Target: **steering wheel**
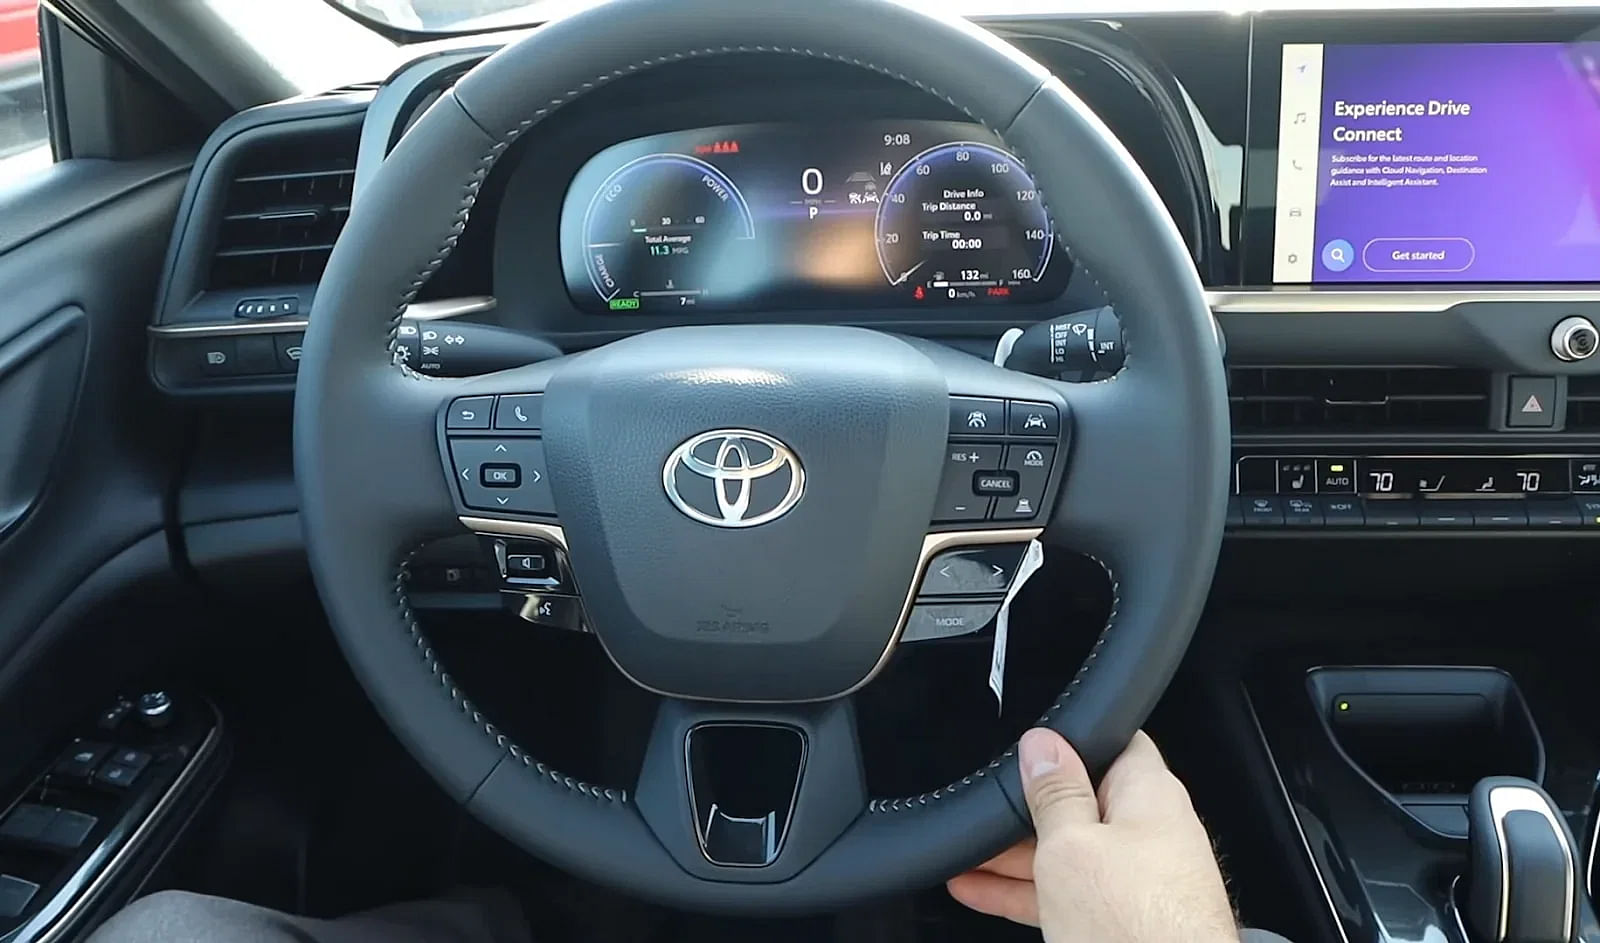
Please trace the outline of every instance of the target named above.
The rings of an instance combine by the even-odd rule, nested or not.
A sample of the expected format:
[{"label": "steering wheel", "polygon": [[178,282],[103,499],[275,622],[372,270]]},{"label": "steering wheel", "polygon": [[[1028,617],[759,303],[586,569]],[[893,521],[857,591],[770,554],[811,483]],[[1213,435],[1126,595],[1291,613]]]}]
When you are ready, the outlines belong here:
[{"label": "steering wheel", "polygon": [[[1040,721],[1066,735],[1098,776],[1121,751],[1165,690],[1198,622],[1221,544],[1229,470],[1226,391],[1216,335],[1191,258],[1154,190],[1105,124],[1043,67],[975,25],[882,0],[827,0],[774,4],[729,0],[621,0],[550,23],[471,70],[407,132],[357,201],[318,291],[299,369],[294,459],[308,554],[325,609],[356,675],[404,745],[455,799],[513,843],[573,873],[682,908],[764,914],[834,910],[859,900],[933,884],[994,854],[1029,830],[1013,748],[964,778],[918,797],[868,797],[850,694],[870,682],[898,645],[930,558],[947,549],[1039,540],[1101,560],[1115,583],[1113,613],[1084,664]],[[734,55],[827,59],[895,78],[951,104],[996,133],[1030,169],[1083,276],[1096,278],[1125,324],[1125,367],[1110,380],[1070,385],[1019,374],[930,342],[844,326],[760,325],[663,328],[555,360],[467,380],[420,377],[395,356],[400,314],[453,249],[489,171],[517,140],[598,86],[672,63]],[[438,658],[407,602],[406,560],[423,541],[466,529],[485,534],[543,538],[566,552],[592,630],[619,671],[664,698],[633,789],[582,782],[533,758],[474,706]],[[1059,419],[1043,502],[1031,520],[934,524],[957,396],[1054,408]],[[517,511],[468,505],[456,478],[495,463],[486,439],[450,428],[458,399],[521,394],[543,407],[538,435],[507,436],[521,479]],[[714,748],[747,764],[785,770],[796,779],[768,818],[708,810],[697,750]],[[740,805],[724,783],[724,807]]]}]

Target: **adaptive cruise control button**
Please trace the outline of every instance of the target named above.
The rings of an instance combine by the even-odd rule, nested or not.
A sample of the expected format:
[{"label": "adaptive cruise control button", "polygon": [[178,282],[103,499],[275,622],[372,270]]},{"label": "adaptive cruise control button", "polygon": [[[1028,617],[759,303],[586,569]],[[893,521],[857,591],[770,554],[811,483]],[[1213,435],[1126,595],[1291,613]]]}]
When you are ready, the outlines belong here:
[{"label": "adaptive cruise control button", "polygon": [[1004,401],[978,398],[951,396],[950,401],[950,425],[949,430],[952,435],[1003,435],[1006,430],[1006,405]]},{"label": "adaptive cruise control button", "polygon": [[549,480],[542,440],[527,437],[483,438],[457,438],[449,442],[457,482],[464,504],[471,509],[553,515],[555,511]]},{"label": "adaptive cruise control button", "polygon": [[918,605],[913,609],[901,638],[902,643],[960,636],[980,632],[998,613],[1000,600],[979,602],[946,604],[941,603]]},{"label": "adaptive cruise control button", "polygon": [[1003,593],[1008,589],[1027,544],[1007,544],[951,550],[938,555],[930,562],[919,591],[920,596],[982,595]]},{"label": "adaptive cruise control button", "polygon": [[980,521],[987,516],[992,499],[987,496],[979,496],[973,491],[974,473],[981,470],[1000,469],[1003,459],[1003,449],[1000,445],[947,444],[944,466],[934,517],[936,521],[947,522]]}]

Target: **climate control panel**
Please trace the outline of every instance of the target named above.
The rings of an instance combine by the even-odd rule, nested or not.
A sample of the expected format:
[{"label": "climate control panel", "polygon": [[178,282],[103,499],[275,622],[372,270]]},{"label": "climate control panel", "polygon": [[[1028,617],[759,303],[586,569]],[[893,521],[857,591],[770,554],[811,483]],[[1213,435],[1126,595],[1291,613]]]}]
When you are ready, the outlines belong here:
[{"label": "climate control panel", "polygon": [[1447,455],[1443,454],[1355,455],[1302,454],[1298,455],[1244,455],[1236,461],[1235,496],[1230,505],[1228,523],[1231,528],[1508,529],[1596,528],[1600,533],[1600,455]]}]

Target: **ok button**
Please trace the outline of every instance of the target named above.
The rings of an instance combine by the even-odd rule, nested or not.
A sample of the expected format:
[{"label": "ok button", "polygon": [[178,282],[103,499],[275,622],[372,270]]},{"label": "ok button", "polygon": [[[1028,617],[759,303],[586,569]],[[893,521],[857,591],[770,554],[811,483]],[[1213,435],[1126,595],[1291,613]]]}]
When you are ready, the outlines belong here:
[{"label": "ok button", "polygon": [[1458,237],[1394,238],[1385,237],[1370,240],[1362,250],[1363,265],[1371,271],[1401,273],[1440,273],[1463,272],[1475,262],[1475,247],[1470,240]]}]

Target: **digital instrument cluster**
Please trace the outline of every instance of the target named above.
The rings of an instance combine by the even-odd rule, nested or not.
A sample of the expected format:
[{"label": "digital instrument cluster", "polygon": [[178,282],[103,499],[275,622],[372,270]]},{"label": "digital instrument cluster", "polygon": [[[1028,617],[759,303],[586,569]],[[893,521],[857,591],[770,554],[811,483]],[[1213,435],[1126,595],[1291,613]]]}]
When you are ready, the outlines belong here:
[{"label": "digital instrument cluster", "polygon": [[565,199],[560,226],[562,266],[569,293],[583,310],[649,313],[765,308],[928,306],[1047,301],[1063,293],[1072,264],[1059,247],[1044,201],[1026,167],[983,127],[961,122],[910,120],[819,124],[773,123],[719,126],[632,139],[601,150],[576,173]]}]

